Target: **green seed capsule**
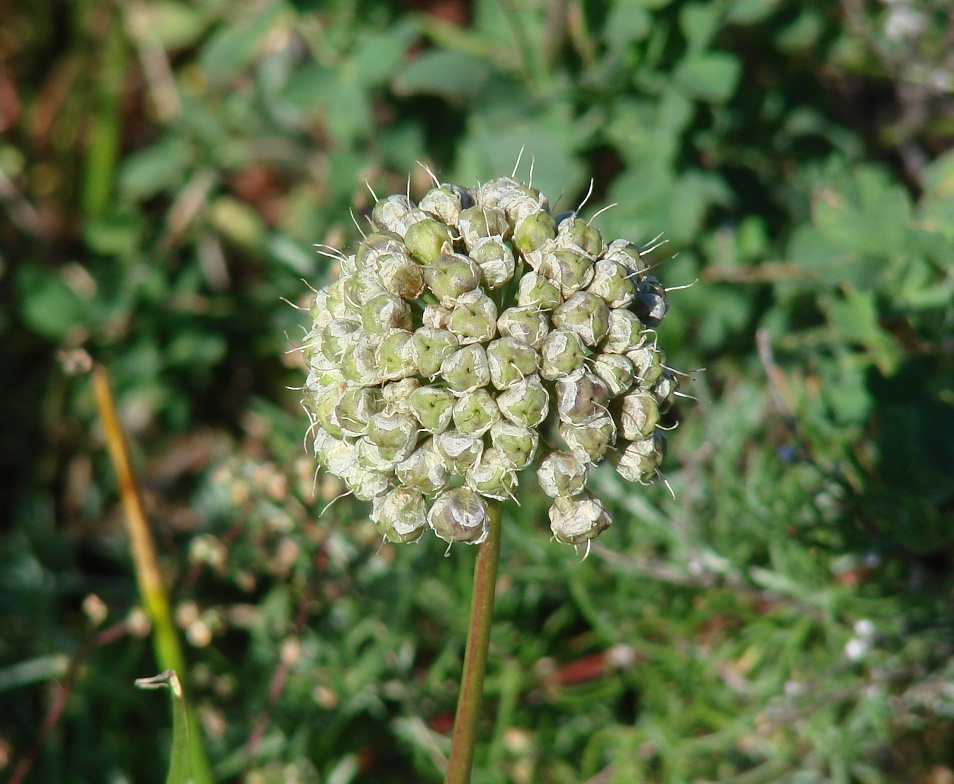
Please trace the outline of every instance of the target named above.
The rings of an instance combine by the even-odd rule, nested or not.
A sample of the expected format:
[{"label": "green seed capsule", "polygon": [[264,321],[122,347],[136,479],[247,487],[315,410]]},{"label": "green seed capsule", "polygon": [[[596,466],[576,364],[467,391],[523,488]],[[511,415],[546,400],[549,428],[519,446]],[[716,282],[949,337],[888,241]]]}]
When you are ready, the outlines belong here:
[{"label": "green seed capsule", "polygon": [[383,409],[383,399],[379,389],[369,387],[353,387],[346,390],[337,401],[334,411],[334,417],[338,426],[347,436],[360,436],[366,434],[370,418]]},{"label": "green seed capsule", "polygon": [[376,266],[377,273],[384,288],[391,293],[406,300],[412,300],[420,297],[424,289],[423,270],[403,249],[400,253],[388,253],[380,255]]},{"label": "green seed capsule", "polygon": [[602,461],[611,447],[616,443],[617,427],[611,416],[603,415],[583,424],[576,425],[560,422],[559,431],[570,452],[577,456],[581,460],[594,464]]},{"label": "green seed capsule", "polygon": [[471,199],[465,190],[456,185],[445,183],[428,191],[419,202],[419,208],[435,216],[448,226],[457,227],[461,211],[471,203]]},{"label": "green seed capsule", "polygon": [[346,347],[341,360],[340,369],[341,374],[346,381],[352,384],[360,386],[373,386],[381,382],[380,368],[377,363],[377,342],[366,337],[362,336],[353,343]]},{"label": "green seed capsule", "polygon": [[516,485],[516,473],[510,466],[509,462],[495,446],[484,450],[476,465],[467,474],[465,479],[466,485],[479,494],[487,498],[502,500],[513,498]]},{"label": "green seed capsule", "polygon": [[373,443],[366,437],[362,437],[357,440],[355,447],[355,453],[357,462],[363,469],[380,473],[393,473],[395,465],[394,461],[385,455],[384,451],[377,445]]},{"label": "green seed capsule", "polygon": [[620,409],[618,417],[621,436],[626,440],[635,441],[643,439],[652,433],[659,421],[659,409],[655,399],[649,391],[637,388],[620,399]]},{"label": "green seed capsule", "polygon": [[491,181],[480,187],[478,194],[478,202],[483,205],[501,210],[507,215],[508,222],[513,226],[530,214],[540,211],[548,213],[549,204],[546,198],[536,189],[519,182],[509,177],[502,177]]},{"label": "green seed capsule", "polygon": [[481,278],[480,268],[472,259],[460,254],[447,253],[434,257],[424,269],[424,280],[431,291],[445,307],[451,308],[458,298],[467,292],[478,288]]},{"label": "green seed capsule", "polygon": [[375,268],[358,269],[353,275],[340,278],[342,295],[349,309],[349,318],[359,317],[362,310],[366,304],[377,296],[388,293]]},{"label": "green seed capsule", "polygon": [[516,424],[531,427],[536,427],[545,419],[549,409],[549,396],[542,384],[537,374],[532,374],[501,392],[497,399],[498,407],[505,418]]},{"label": "green seed capsule", "polygon": [[385,254],[406,254],[406,247],[398,234],[385,230],[368,234],[359,245],[355,257],[355,265],[358,270],[369,268],[376,269],[378,265],[378,259]]},{"label": "green seed capsule", "polygon": [[452,251],[453,243],[449,228],[444,224],[430,218],[426,218],[409,226],[404,235],[404,240],[408,250],[414,259],[423,264],[427,264],[438,256]]},{"label": "green seed capsule", "polygon": [[422,325],[437,329],[446,329],[447,323],[451,312],[451,308],[436,304],[430,303],[425,306],[422,316]]},{"label": "green seed capsule", "polygon": [[537,371],[538,356],[536,351],[531,347],[511,337],[503,337],[489,343],[486,349],[491,381],[494,387],[500,390],[504,390],[514,385]]},{"label": "green seed capsule", "polygon": [[527,214],[515,223],[513,243],[522,253],[529,254],[552,242],[556,235],[556,224],[552,216],[546,210],[539,210]]},{"label": "green seed capsule", "polygon": [[458,487],[443,492],[435,500],[428,514],[428,523],[438,537],[450,543],[459,542],[478,544],[484,541],[488,535],[490,518],[486,502],[470,488]]},{"label": "green seed capsule", "polygon": [[322,330],[319,340],[320,350],[325,357],[336,364],[340,362],[346,347],[357,339],[361,325],[357,320],[336,318],[328,322]]},{"label": "green seed capsule", "polygon": [[382,378],[393,381],[415,375],[418,371],[414,355],[412,342],[412,333],[406,330],[393,330],[379,344],[377,350],[377,360]]},{"label": "green seed capsule", "polygon": [[494,425],[490,431],[490,438],[494,448],[498,450],[508,465],[516,471],[523,470],[532,462],[536,455],[539,445],[539,434],[536,429],[502,420]]},{"label": "green seed capsule", "polygon": [[641,256],[639,249],[635,244],[622,239],[617,239],[610,242],[602,258],[621,264],[628,272],[631,278],[647,270],[647,264]]},{"label": "green seed capsule", "polygon": [[594,259],[598,257],[603,253],[604,247],[603,241],[599,231],[594,227],[589,225],[575,214],[571,215],[558,223],[556,242],[560,247],[572,249],[583,253]]},{"label": "green seed capsule", "polygon": [[608,527],[613,520],[601,500],[586,491],[574,497],[559,497],[554,499],[549,511],[550,527],[555,538],[562,543],[575,545],[580,544],[596,536]]},{"label": "green seed capsule", "polygon": [[503,311],[500,315],[497,322],[497,329],[501,336],[511,337],[525,344],[538,349],[542,341],[549,331],[548,319],[545,313],[534,307],[512,307]]},{"label": "green seed capsule", "polygon": [[592,373],[582,372],[570,377],[557,380],[555,386],[557,413],[560,421],[574,425],[582,425],[606,414],[606,407],[609,397],[609,392],[604,383]]},{"label": "green seed capsule", "polygon": [[587,355],[587,351],[582,339],[577,333],[566,329],[558,329],[549,333],[544,339],[540,347],[540,374],[544,379],[552,381],[572,375],[582,368]]},{"label": "green seed capsule", "polygon": [[445,460],[448,468],[453,474],[464,476],[477,462],[483,452],[484,446],[483,442],[479,436],[468,434],[455,430],[448,430],[433,437],[438,452]]},{"label": "green seed capsule", "polygon": [[414,489],[406,487],[398,487],[374,499],[371,515],[371,519],[380,533],[389,541],[399,543],[415,542],[421,537],[427,524],[427,506],[423,495]]},{"label": "green seed capsule", "polygon": [[535,272],[531,271],[525,273],[519,281],[517,302],[519,307],[531,307],[547,311],[552,310],[560,306],[564,300],[559,288],[552,283],[545,277]]},{"label": "green seed capsule", "polygon": [[650,344],[645,344],[627,352],[626,357],[633,363],[635,381],[642,387],[651,387],[661,376],[664,368],[665,356],[663,352],[655,348]]},{"label": "green seed capsule", "polygon": [[391,479],[385,474],[364,469],[355,462],[349,470],[343,473],[341,477],[356,499],[363,501],[371,501],[375,498],[389,491],[393,485]]},{"label": "green seed capsule", "polygon": [[336,438],[341,438],[344,434],[339,426],[335,417],[335,408],[346,388],[343,384],[333,386],[321,386],[309,390],[304,399],[307,410],[311,413],[321,429]]},{"label": "green seed capsule", "polygon": [[413,392],[410,399],[410,407],[422,428],[432,433],[440,433],[447,429],[450,424],[456,399],[449,389],[436,387],[422,386]]},{"label": "green seed capsule", "polygon": [[657,430],[652,435],[638,441],[634,441],[621,450],[610,454],[610,459],[620,476],[627,481],[644,483],[653,478],[665,455],[666,449],[666,440],[663,434]]},{"label": "green seed capsule", "polygon": [[409,414],[413,413],[410,406],[410,396],[421,386],[421,382],[416,378],[406,378],[384,384],[381,389],[386,411]]},{"label": "green seed capsule", "polygon": [[457,300],[448,319],[447,329],[457,337],[460,344],[481,343],[491,340],[496,333],[497,308],[492,299],[480,291],[476,290],[462,294]]},{"label": "green seed capsule", "polygon": [[507,221],[506,215],[502,212],[487,206],[473,206],[462,211],[459,216],[458,227],[466,246],[469,250],[475,247],[480,239],[490,237],[504,237],[510,235],[510,227]]},{"label": "green seed capsule", "polygon": [[422,326],[415,331],[411,343],[413,352],[412,356],[420,374],[428,378],[433,378],[439,373],[444,360],[459,349],[459,343],[457,338],[451,331],[426,326]]},{"label": "green seed capsule", "polygon": [[481,437],[494,424],[501,419],[501,415],[495,400],[484,387],[471,392],[463,394],[456,402],[453,411],[453,420],[455,428],[462,433]]},{"label": "green seed capsule", "polygon": [[410,308],[406,302],[393,294],[385,292],[373,297],[362,306],[361,312],[362,326],[364,333],[368,336],[377,336],[382,337],[395,329],[412,330],[412,318]]},{"label": "green seed capsule", "polygon": [[675,394],[678,390],[679,386],[679,380],[676,374],[668,369],[664,368],[662,373],[655,383],[651,386],[650,391],[658,403],[660,412],[664,413],[670,409],[675,399]]},{"label": "green seed capsule", "polygon": [[597,296],[585,291],[579,291],[574,294],[563,304],[554,311],[552,321],[554,326],[576,332],[587,346],[594,347],[604,339],[608,331],[610,310],[604,300]]},{"label": "green seed capsule", "polygon": [[330,436],[316,438],[315,445],[317,458],[320,464],[326,467],[332,474],[341,477],[351,469],[356,460],[356,453],[355,440],[347,438],[337,439]]},{"label": "green seed capsule", "polygon": [[433,438],[426,438],[412,454],[396,465],[395,471],[398,481],[427,495],[431,495],[446,488],[450,477],[444,458],[437,450]]},{"label": "green seed capsule", "polygon": [[588,465],[572,454],[558,451],[549,453],[542,461],[537,471],[538,481],[543,492],[552,498],[571,496],[577,495],[583,491],[588,477]]},{"label": "green seed capsule", "polygon": [[404,221],[409,212],[414,208],[412,203],[406,195],[397,194],[388,196],[377,201],[372,211],[371,219],[374,226],[379,230],[386,230],[402,236],[406,228]]},{"label": "green seed capsule", "polygon": [[443,361],[440,374],[451,389],[456,392],[461,393],[469,392],[480,387],[486,386],[490,380],[490,375],[486,352],[482,345],[474,343],[466,346],[452,354]]},{"label": "green seed capsule", "polygon": [[369,419],[367,426],[367,437],[369,441],[379,447],[384,458],[397,463],[407,458],[416,447],[419,428],[417,420],[409,414],[382,412],[374,415]]},{"label": "green seed capsule", "polygon": [[591,362],[592,372],[603,381],[609,391],[610,398],[615,398],[629,390],[634,382],[634,369],[631,361],[623,354],[597,354],[592,357]]},{"label": "green seed capsule", "polygon": [[470,257],[479,266],[483,285],[489,290],[494,290],[509,282],[513,277],[515,270],[515,261],[513,253],[505,242],[498,237],[486,237],[478,240],[470,250]]},{"label": "green seed capsule", "polygon": [[587,288],[589,292],[598,296],[604,300],[610,308],[626,307],[633,302],[635,295],[635,286],[626,268],[614,261],[602,259],[596,262],[594,266],[594,275],[593,279]]},{"label": "green seed capsule", "polygon": [[608,327],[602,348],[605,353],[624,354],[641,345],[644,341],[643,334],[644,327],[636,315],[627,309],[612,309],[608,317]]}]

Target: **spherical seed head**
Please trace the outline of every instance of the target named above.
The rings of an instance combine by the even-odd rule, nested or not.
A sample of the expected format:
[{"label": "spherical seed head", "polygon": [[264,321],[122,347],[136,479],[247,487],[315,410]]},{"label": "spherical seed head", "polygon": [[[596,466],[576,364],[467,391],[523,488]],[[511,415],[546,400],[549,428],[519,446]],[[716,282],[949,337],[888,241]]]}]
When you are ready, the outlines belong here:
[{"label": "spherical seed head", "polygon": [[576,496],[555,498],[549,510],[549,518],[553,535],[560,542],[575,545],[580,544],[598,535],[611,524],[612,518],[603,503],[589,492],[584,492]]},{"label": "spherical seed head", "polygon": [[444,224],[434,219],[427,217],[409,226],[404,236],[405,243],[412,257],[420,263],[425,264],[442,254],[452,251],[453,245],[450,229]]},{"label": "spherical seed head", "polygon": [[605,301],[599,297],[586,291],[577,291],[559,307],[553,312],[552,321],[554,326],[576,332],[587,346],[594,347],[604,339],[608,331],[610,310]]},{"label": "spherical seed head", "polygon": [[460,296],[479,287],[481,276],[480,267],[470,258],[461,254],[450,253],[437,256],[430,260],[424,270],[424,279],[429,289],[444,307],[451,308]]},{"label": "spherical seed head", "polygon": [[441,387],[423,386],[413,392],[410,398],[409,403],[411,410],[424,430],[433,433],[440,433],[446,430],[450,424],[456,399],[450,390]]},{"label": "spherical seed head", "polygon": [[551,498],[574,496],[583,492],[588,476],[588,463],[581,460],[571,453],[556,451],[547,455],[541,462],[537,472],[538,479],[541,489]]},{"label": "spherical seed head", "polygon": [[417,205],[405,194],[378,200],[371,215],[374,231],[363,239],[354,255],[338,254],[333,261],[340,278],[316,293],[303,353],[308,372],[303,399],[319,464],[342,479],[358,499],[372,500],[372,519],[391,541],[415,541],[427,522],[446,541],[482,541],[487,529],[486,499],[517,498],[519,473],[539,458],[538,479],[545,492],[555,498],[550,517],[556,539],[577,544],[602,530],[610,522],[603,506],[584,489],[591,467],[609,456],[621,477],[644,482],[656,473],[665,443],[658,425],[660,412],[671,405],[678,385],[650,328],[666,314],[665,289],[647,273],[637,245],[617,239],[605,246],[599,232],[572,212],[554,217],[545,196],[508,176],[471,190],[448,184],[437,185]]},{"label": "spherical seed head", "polygon": [[497,308],[492,299],[481,291],[475,290],[461,295],[457,300],[448,319],[447,329],[457,337],[461,345],[472,343],[485,343],[493,338],[496,332]]},{"label": "spherical seed head", "polygon": [[423,493],[408,487],[397,487],[386,494],[375,498],[372,507],[371,518],[378,530],[388,541],[402,543],[417,541],[422,535],[427,524],[427,506]]},{"label": "spherical seed head", "polygon": [[453,414],[454,426],[458,431],[475,436],[481,436],[491,428],[501,417],[496,401],[484,387],[460,396],[454,405]]},{"label": "spherical seed head", "polygon": [[470,392],[477,388],[486,386],[490,380],[489,366],[485,349],[482,345],[474,343],[466,346],[453,353],[442,362],[440,374],[450,389],[458,393]]},{"label": "spherical seed head", "polygon": [[488,536],[490,518],[487,503],[476,493],[468,487],[457,487],[443,492],[437,496],[427,516],[427,522],[438,537],[449,543],[460,542],[479,545]]},{"label": "spherical seed head", "polygon": [[538,355],[535,349],[511,337],[503,337],[489,343],[486,350],[491,380],[492,385],[499,390],[504,390],[512,387],[537,371],[538,363]]}]

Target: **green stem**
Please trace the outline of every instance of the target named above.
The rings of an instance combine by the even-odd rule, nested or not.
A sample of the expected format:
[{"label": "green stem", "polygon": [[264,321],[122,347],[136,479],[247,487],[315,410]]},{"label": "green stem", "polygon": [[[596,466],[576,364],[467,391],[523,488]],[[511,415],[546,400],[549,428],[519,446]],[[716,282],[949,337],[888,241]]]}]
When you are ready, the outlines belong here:
[{"label": "green stem", "polygon": [[501,504],[490,503],[490,528],[487,538],[479,547],[475,566],[473,591],[470,618],[460,692],[454,725],[451,748],[445,784],[469,784],[476,741],[476,724],[482,696],[493,612],[500,547],[500,532]]}]

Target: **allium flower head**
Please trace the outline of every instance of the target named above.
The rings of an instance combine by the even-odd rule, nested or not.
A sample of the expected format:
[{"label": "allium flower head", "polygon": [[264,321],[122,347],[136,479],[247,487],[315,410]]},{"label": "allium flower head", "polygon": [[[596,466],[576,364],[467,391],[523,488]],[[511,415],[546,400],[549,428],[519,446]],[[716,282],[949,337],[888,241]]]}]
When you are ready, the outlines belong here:
[{"label": "allium flower head", "polygon": [[340,278],[316,293],[304,350],[309,371],[303,404],[311,419],[315,453],[321,466],[342,479],[357,498],[372,502],[371,518],[387,540],[413,542],[428,528],[447,542],[479,543],[488,535],[488,502],[515,498],[524,470],[536,462],[539,485],[552,500],[549,517],[555,539],[576,545],[598,535],[612,520],[603,503],[585,488],[593,466],[607,458],[624,480],[643,483],[655,477],[667,445],[658,423],[678,390],[678,375],[667,367],[652,330],[668,312],[665,289],[649,272],[638,246],[621,238],[606,243],[597,229],[572,212],[553,216],[547,198],[530,186],[504,176],[473,189],[439,183],[416,204],[403,194],[378,200],[371,215],[372,229],[352,255],[340,256]]}]

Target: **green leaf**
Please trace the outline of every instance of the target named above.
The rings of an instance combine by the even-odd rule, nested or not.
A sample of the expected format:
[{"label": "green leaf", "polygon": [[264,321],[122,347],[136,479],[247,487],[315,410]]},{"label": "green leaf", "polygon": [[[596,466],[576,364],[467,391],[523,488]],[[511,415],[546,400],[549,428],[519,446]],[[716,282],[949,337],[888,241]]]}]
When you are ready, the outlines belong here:
[{"label": "green leaf", "polygon": [[139,688],[152,689],[168,687],[172,698],[173,728],[173,738],[166,784],[190,784],[190,732],[188,710],[176,671],[168,670],[160,674],[147,678],[136,679],[135,683]]},{"label": "green leaf", "polygon": [[212,36],[199,55],[199,62],[210,82],[214,84],[223,84],[253,61],[262,41],[284,14],[284,10],[282,4],[267,4],[261,12],[250,20],[223,26]]},{"label": "green leaf", "polygon": [[604,36],[610,48],[618,50],[633,42],[642,41],[649,34],[653,19],[646,9],[635,3],[621,2],[615,4],[606,18]]},{"label": "green leaf", "polygon": [[684,92],[698,99],[714,103],[723,103],[733,95],[737,87],[741,72],[741,67],[737,58],[729,53],[721,52],[710,52],[690,55],[679,63],[674,73],[674,81]]},{"label": "green leaf", "polygon": [[423,94],[436,95],[457,103],[476,99],[485,88],[491,69],[487,62],[461,52],[441,50],[430,50],[422,54],[397,75],[394,82],[395,91],[404,95]]},{"label": "green leaf", "polygon": [[173,188],[184,180],[193,157],[193,151],[189,144],[181,137],[168,137],[155,145],[136,151],[127,157],[119,173],[119,182],[121,191],[126,198],[134,200],[146,199],[164,190]]},{"label": "green leaf", "polygon": [[700,52],[708,47],[715,35],[718,29],[721,12],[719,5],[712,3],[692,3],[682,8],[679,19],[680,27],[687,41],[689,50],[695,52]]},{"label": "green leaf", "polygon": [[31,265],[20,268],[17,278],[17,287],[19,291],[19,313],[29,329],[46,338],[55,341],[63,340],[73,327],[88,321],[90,305],[74,291],[61,276],[37,266]]}]

